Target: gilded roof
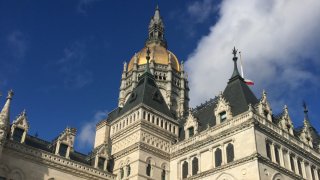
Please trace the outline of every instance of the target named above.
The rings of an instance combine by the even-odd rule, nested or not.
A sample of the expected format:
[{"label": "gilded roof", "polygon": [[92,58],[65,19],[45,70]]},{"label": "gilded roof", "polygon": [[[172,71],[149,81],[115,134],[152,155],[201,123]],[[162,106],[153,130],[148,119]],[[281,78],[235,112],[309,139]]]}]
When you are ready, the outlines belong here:
[{"label": "gilded roof", "polygon": [[[169,65],[169,55],[171,58],[171,62],[172,68],[178,71],[180,71],[179,61],[175,55],[164,47],[157,43],[151,43],[153,44],[148,44],[141,50],[136,54],[138,59],[137,63],[139,64],[137,65],[142,65],[147,63],[146,56],[147,53],[146,52],[148,47],[149,47],[151,52],[150,57],[151,55],[151,61],[154,61],[155,64],[168,65]],[[131,71],[133,68],[134,63],[135,59],[135,54],[131,59],[128,66],[128,71]]]}]

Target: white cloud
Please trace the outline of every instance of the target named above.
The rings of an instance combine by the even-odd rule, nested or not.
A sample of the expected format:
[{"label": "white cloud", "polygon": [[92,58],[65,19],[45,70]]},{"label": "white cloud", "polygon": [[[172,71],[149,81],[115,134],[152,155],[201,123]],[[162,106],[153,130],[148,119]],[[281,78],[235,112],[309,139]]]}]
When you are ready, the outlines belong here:
[{"label": "white cloud", "polygon": [[284,101],[280,98],[284,93],[288,96],[295,97],[295,93],[302,89],[305,84],[309,83],[310,87],[319,87],[313,82],[319,82],[319,74],[315,74],[317,71],[311,71],[306,67],[319,66],[320,64],[317,60],[320,54],[319,49],[320,33],[320,0],[309,0],[307,1],[295,0],[226,0],[222,2],[219,11],[220,20],[210,28],[210,33],[202,38],[199,42],[197,47],[189,57],[186,63],[186,69],[189,74],[190,86],[191,105],[196,105],[205,100],[218,94],[219,91],[223,91],[232,73],[233,67],[231,49],[235,46],[241,50],[244,62],[245,76],[255,81],[254,90],[267,89],[280,104]]},{"label": "white cloud", "polygon": [[8,45],[12,52],[13,57],[18,58],[24,58],[26,53],[27,47],[27,41],[25,36],[21,31],[17,30],[15,31],[14,31],[7,36],[7,41]]},{"label": "white cloud", "polygon": [[196,1],[189,5],[187,9],[187,10],[189,14],[193,19],[196,23],[201,23],[207,19],[215,10],[216,9],[212,1],[213,0],[203,0],[202,2]]},{"label": "white cloud", "polygon": [[[108,111],[106,110],[102,111],[97,111],[92,119],[87,122],[81,127],[79,135],[77,138],[78,142],[78,144],[77,144],[80,149],[88,149],[88,147],[92,147],[95,139],[95,131],[96,125],[97,123],[105,118],[106,118]],[[89,148],[91,149],[93,148]]]}]

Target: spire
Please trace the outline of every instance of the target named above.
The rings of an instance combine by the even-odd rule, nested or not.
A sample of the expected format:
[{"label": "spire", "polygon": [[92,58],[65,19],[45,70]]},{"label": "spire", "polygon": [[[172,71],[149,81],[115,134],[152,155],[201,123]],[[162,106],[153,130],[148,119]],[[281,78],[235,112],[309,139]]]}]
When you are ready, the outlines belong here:
[{"label": "spire", "polygon": [[160,11],[158,6],[157,4],[155,11],[154,16],[151,18],[148,29],[148,38],[146,42],[146,44],[149,44],[154,43],[159,44],[165,47],[166,49],[167,45],[166,40],[165,41],[164,34],[164,25],[162,19],[160,15]]},{"label": "spire", "polygon": [[0,117],[0,121],[7,123],[9,123],[9,122],[10,106],[12,98],[14,94],[12,90],[11,89],[8,93],[7,100],[2,110],[1,109]]},{"label": "spire", "polygon": [[303,101],[304,115],[304,124],[306,123],[310,124],[309,123],[308,111],[307,106],[305,101]]},{"label": "spire", "polygon": [[235,47],[234,48],[232,51],[234,64],[234,68],[233,73],[230,79],[229,78],[229,83],[234,80],[237,79],[244,80],[240,75],[240,74],[238,70],[237,63],[238,56],[237,58],[237,51]]}]

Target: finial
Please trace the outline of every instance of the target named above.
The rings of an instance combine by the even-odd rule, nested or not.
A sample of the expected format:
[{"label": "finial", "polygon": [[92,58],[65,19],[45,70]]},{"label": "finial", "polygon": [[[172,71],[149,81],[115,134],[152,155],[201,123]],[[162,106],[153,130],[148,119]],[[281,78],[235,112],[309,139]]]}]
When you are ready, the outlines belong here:
[{"label": "finial", "polygon": [[156,8],[156,10],[159,10],[159,7],[157,3]]},{"label": "finial", "polygon": [[308,111],[307,106],[305,101],[303,101],[303,105],[304,111],[305,120],[309,120],[308,115]]},{"label": "finial", "polygon": [[233,56],[234,54],[234,58],[237,58],[236,54],[237,56],[237,51],[235,47],[235,45],[233,50],[232,51]]},{"label": "finial", "polygon": [[7,99],[12,99],[12,98],[14,94],[13,90],[9,90],[8,93]]}]

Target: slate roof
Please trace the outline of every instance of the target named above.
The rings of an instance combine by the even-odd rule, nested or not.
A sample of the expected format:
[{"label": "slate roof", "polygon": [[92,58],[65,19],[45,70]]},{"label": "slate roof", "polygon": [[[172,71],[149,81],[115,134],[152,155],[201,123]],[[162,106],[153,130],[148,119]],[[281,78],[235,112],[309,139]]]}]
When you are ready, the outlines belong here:
[{"label": "slate roof", "polygon": [[[234,70],[232,75],[223,93],[224,98],[225,98],[231,107],[231,111],[233,116],[238,115],[248,110],[249,103],[253,106],[257,104],[259,101],[240,75],[238,71],[236,62],[237,58],[234,56]],[[214,109],[217,103],[217,96],[215,98],[199,106],[193,110],[194,116],[198,118],[199,122],[201,125],[199,131],[206,129],[208,123],[211,127],[212,126],[216,125],[216,121],[214,113]]]},{"label": "slate roof", "polygon": [[[27,135],[24,143],[27,145],[32,147],[38,149],[51,153],[54,153],[54,147],[53,147],[51,142],[46,141],[37,137],[29,135]],[[89,165],[91,165],[89,161],[87,159],[87,155],[81,153],[76,151],[71,151],[69,155],[70,159],[75,161]]]},{"label": "slate roof", "polygon": [[172,118],[174,118],[167,105],[156,83],[153,75],[149,72],[145,72],[139,79],[139,81],[137,85],[133,90],[129,98],[123,107],[124,108],[117,108],[110,113],[109,112],[108,118],[108,122],[112,121],[116,118],[138,106],[142,104],[147,106],[151,108]]}]

